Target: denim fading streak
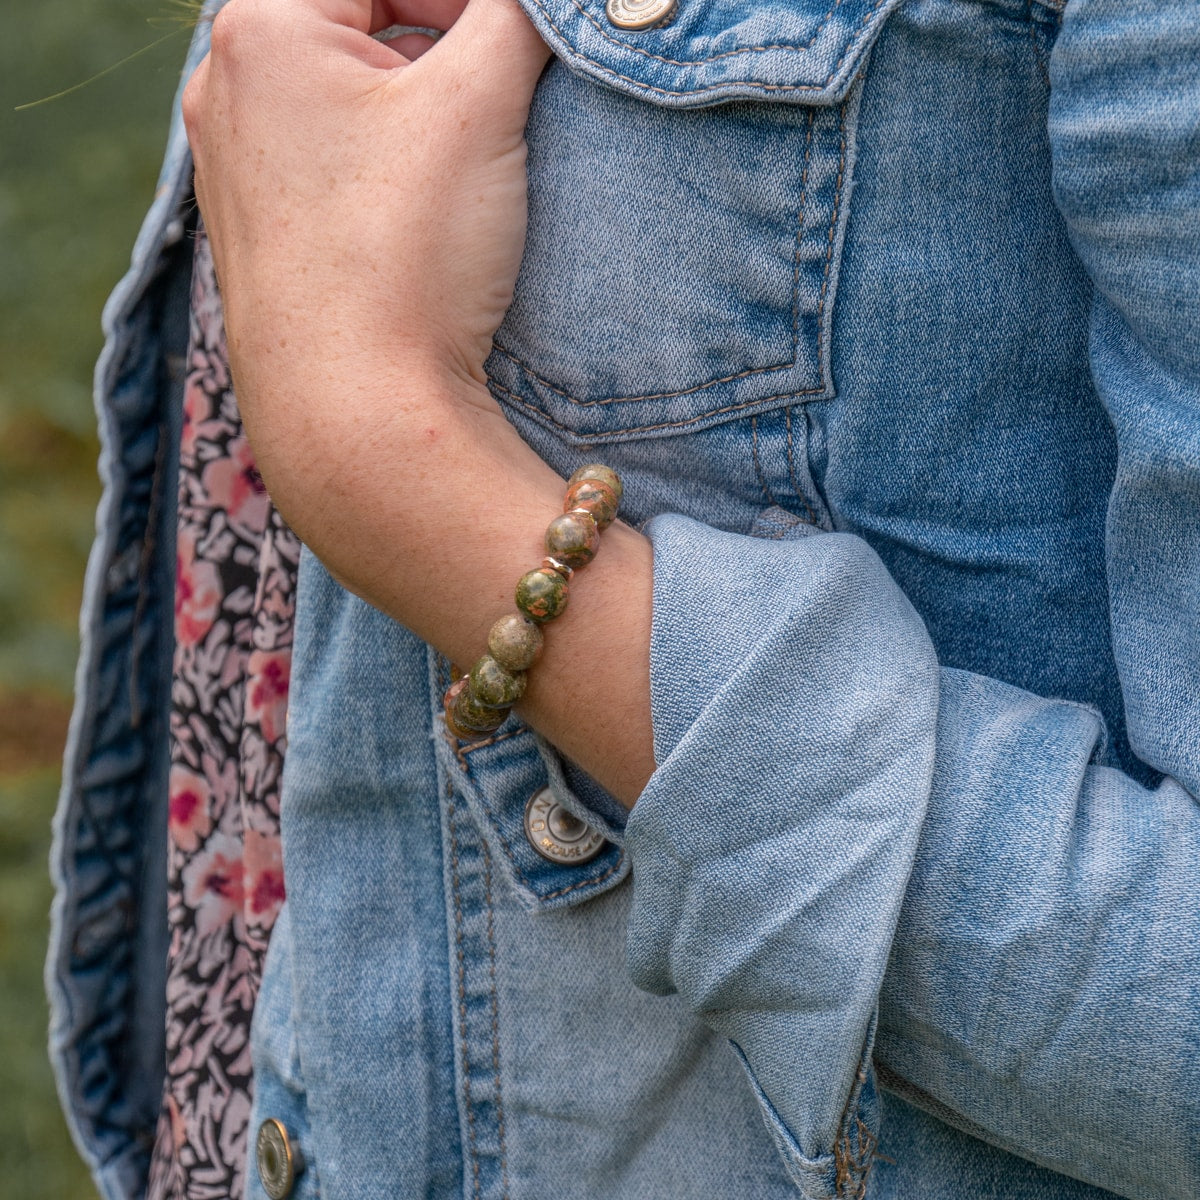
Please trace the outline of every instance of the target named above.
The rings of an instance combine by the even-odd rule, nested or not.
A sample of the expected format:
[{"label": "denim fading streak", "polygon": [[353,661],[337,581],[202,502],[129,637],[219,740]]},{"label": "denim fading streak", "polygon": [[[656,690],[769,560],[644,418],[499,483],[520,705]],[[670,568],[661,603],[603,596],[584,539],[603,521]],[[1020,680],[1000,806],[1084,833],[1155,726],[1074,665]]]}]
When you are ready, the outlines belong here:
[{"label": "denim fading streak", "polygon": [[[256,1114],[287,1123],[309,1162],[298,1195],[546,1200],[722,1197],[895,1200],[1193,1200],[1200,1192],[1200,814],[1200,67],[1200,14],[1192,0],[974,0],[687,2],[661,31],[615,34],[597,0],[522,0],[556,52],[530,113],[530,248],[488,371],[493,391],[525,438],[560,472],[603,458],[626,479],[626,513],[655,543],[652,709],[659,767],[628,821],[612,799],[513,721],[485,744],[454,751],[437,731],[447,665],[392,622],[339,589],[309,555],[301,567],[283,823],[289,901],[273,938],[254,1031]],[[170,249],[188,170],[177,123],[160,199],[111,313],[99,386],[107,491],[89,581],[80,690],[57,829],[52,1051],[73,1129],[106,1197],[137,1196],[157,1107],[165,917],[156,917],[163,765],[152,722],[170,666],[169,538],[147,562],[137,531],[170,526],[168,475],[175,394],[156,365],[177,325],[154,306],[186,294],[186,257]],[[553,865],[532,852],[521,829],[526,799],[543,785],[610,839],[585,867]],[[111,921],[115,893],[137,929]]]}]

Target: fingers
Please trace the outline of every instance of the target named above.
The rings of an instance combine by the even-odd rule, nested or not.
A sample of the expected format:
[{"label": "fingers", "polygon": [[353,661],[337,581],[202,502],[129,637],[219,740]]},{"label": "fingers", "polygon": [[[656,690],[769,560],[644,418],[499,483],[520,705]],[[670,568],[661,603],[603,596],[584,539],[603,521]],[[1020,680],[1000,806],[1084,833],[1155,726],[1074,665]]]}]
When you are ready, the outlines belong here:
[{"label": "fingers", "polygon": [[460,16],[466,6],[467,0],[374,0],[377,18],[382,18],[376,29],[381,29],[393,24],[430,28],[444,31],[449,29]]},{"label": "fingers", "polygon": [[487,97],[511,110],[523,124],[534,88],[551,54],[516,0],[470,0],[462,14],[439,44],[438,56],[443,64],[461,75],[464,85],[478,89]]},{"label": "fingers", "polygon": [[311,14],[336,24],[366,33],[374,33],[395,25],[446,30],[458,19],[466,4],[466,0],[286,0],[284,7],[290,20]]},{"label": "fingers", "polygon": [[408,32],[398,36],[381,39],[381,44],[401,55],[405,60],[412,61],[424,54],[436,44],[435,39],[425,34],[413,32]]}]

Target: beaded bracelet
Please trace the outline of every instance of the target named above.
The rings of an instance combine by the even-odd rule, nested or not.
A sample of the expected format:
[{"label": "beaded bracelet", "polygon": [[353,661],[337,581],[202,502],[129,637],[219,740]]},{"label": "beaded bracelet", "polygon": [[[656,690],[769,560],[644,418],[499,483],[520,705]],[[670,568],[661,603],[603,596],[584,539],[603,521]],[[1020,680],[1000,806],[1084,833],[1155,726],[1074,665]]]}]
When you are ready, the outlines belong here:
[{"label": "beaded bracelet", "polygon": [[489,630],[488,649],[467,674],[450,685],[443,697],[446,724],[451,734],[462,741],[473,741],[499,728],[526,689],[526,672],[541,655],[545,638],[540,627],[561,615],[568,605],[568,584],[574,572],[591,561],[599,548],[600,533],[616,518],[623,490],[618,474],[601,464],[593,464],[579,468],[568,480],[562,514],[552,521],[545,532],[546,556],[541,565],[522,576],[516,587],[515,599],[518,612],[501,617]]}]

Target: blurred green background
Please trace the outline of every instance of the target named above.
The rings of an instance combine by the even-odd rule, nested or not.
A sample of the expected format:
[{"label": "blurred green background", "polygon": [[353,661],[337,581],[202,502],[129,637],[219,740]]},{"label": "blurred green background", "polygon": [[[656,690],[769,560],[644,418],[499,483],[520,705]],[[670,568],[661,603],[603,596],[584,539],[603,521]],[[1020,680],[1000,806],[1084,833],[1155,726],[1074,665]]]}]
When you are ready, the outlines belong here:
[{"label": "blurred green background", "polygon": [[[74,1200],[95,1195],[62,1123],[45,1055],[46,1011],[41,979],[50,895],[46,866],[59,763],[69,710],[82,575],[99,495],[90,374],[100,347],[99,317],[105,296],[124,271],[141,216],[150,202],[163,148],[172,97],[188,42],[189,10],[175,0],[4,0],[0,10],[0,1194],[31,1200]],[[18,113],[16,107],[82,83],[166,35],[165,41],[73,93]]]}]

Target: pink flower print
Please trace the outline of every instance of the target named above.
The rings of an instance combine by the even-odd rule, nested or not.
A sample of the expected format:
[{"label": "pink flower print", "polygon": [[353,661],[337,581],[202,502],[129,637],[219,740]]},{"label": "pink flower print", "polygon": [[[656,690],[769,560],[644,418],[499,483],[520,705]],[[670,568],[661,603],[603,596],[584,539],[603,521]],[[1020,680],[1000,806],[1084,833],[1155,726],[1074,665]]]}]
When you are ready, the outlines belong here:
[{"label": "pink flower print", "polygon": [[173,1147],[177,1153],[186,1143],[187,1131],[185,1121],[179,1105],[174,1096],[168,1093],[165,1098],[168,1118],[169,1120]]},{"label": "pink flower print", "polygon": [[213,796],[207,780],[182,766],[173,765],[170,775],[168,822],[170,838],[175,846],[187,853],[194,852],[211,831],[213,822]]},{"label": "pink flower print", "polygon": [[237,838],[218,831],[183,868],[182,881],[185,902],[195,914],[195,928],[200,937],[208,936],[240,916],[244,898],[242,847]]},{"label": "pink flower print", "polygon": [[244,840],[245,885],[246,915],[249,922],[269,930],[272,926],[285,897],[281,844],[278,834],[265,834],[252,830],[246,830]]},{"label": "pink flower print", "polygon": [[181,454],[185,461],[194,461],[196,440],[201,427],[211,417],[211,399],[196,374],[189,377],[185,392],[183,410],[183,422],[181,440]]},{"label": "pink flower print", "polygon": [[246,689],[246,719],[248,724],[257,725],[268,744],[275,744],[285,731],[290,678],[291,648],[277,651],[253,651],[248,658]]},{"label": "pink flower print", "polygon": [[231,524],[260,535],[265,529],[269,511],[269,500],[261,478],[258,473],[249,443],[243,435],[228,441],[225,456],[213,460],[202,471],[201,482],[213,507],[226,513]]},{"label": "pink flower print", "polygon": [[219,574],[214,564],[196,558],[195,541],[181,528],[179,535],[175,597],[175,630],[177,643],[184,646],[194,646],[202,640],[211,628],[218,613],[222,599],[222,593]]}]

